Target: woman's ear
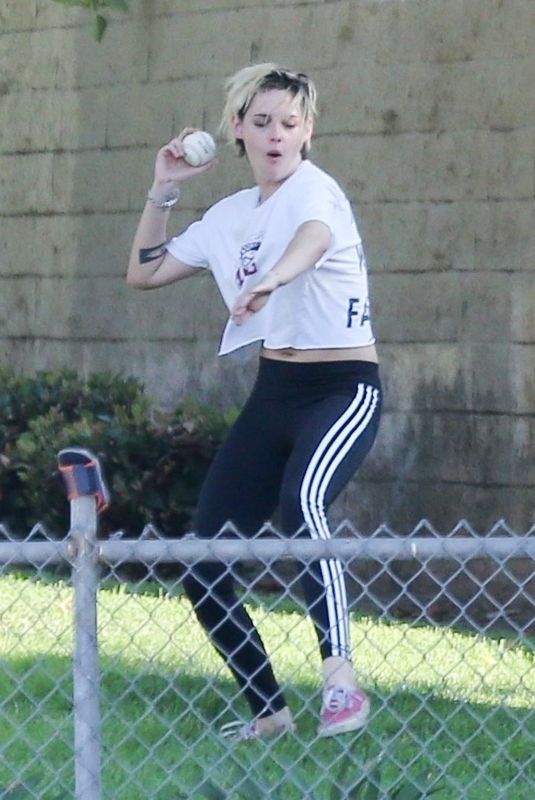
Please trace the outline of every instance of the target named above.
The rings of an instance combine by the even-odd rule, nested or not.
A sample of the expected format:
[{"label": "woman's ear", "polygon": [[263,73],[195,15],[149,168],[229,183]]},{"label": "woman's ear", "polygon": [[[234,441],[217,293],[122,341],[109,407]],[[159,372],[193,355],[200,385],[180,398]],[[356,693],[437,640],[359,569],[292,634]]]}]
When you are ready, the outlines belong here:
[{"label": "woman's ear", "polygon": [[243,138],[242,134],[243,130],[243,122],[239,115],[235,114],[232,118],[232,124],[234,135],[236,139],[241,139]]}]

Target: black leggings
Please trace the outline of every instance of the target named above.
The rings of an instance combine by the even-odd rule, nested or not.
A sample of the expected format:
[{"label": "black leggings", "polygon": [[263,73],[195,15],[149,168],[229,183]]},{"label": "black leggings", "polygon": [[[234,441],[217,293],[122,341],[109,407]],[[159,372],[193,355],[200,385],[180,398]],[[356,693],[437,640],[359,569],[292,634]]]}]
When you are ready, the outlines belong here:
[{"label": "black leggings", "polygon": [[[325,511],[354,474],[372,445],[378,429],[381,403],[381,390],[377,365],[368,362],[352,361],[311,363],[288,363],[261,358],[257,379],[250,397],[211,466],[200,495],[194,526],[196,536],[214,538],[229,521],[242,537],[254,537],[279,506],[281,532],[288,536],[303,535],[321,539],[331,537]],[[268,715],[283,708],[286,704],[271,667],[262,642],[247,612],[235,593],[233,578],[222,563],[200,562],[185,577],[184,586],[199,619],[241,686],[254,715]],[[344,576],[340,562],[335,559],[323,559],[310,565],[303,573],[302,582],[305,599],[318,636],[322,659],[332,656],[350,657],[349,624]]]}]

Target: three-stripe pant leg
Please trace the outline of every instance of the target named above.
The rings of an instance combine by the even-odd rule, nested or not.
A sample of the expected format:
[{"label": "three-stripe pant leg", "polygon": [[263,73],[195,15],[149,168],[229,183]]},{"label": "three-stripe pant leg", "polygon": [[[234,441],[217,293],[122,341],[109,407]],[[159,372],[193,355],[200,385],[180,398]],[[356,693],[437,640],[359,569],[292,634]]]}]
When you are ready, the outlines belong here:
[{"label": "three-stripe pant leg", "polygon": [[[224,536],[233,536],[226,523],[230,523],[238,536],[254,536],[271,516],[277,503],[284,459],[277,447],[267,415],[260,413],[254,401],[249,401],[215,457],[202,488],[193,526],[196,534],[203,538],[215,538],[222,529]],[[218,562],[199,561],[189,569],[183,580],[183,584],[198,619],[208,634],[214,646],[230,668],[252,710],[253,715],[266,715],[282,709],[287,704],[276,679],[262,640],[247,610],[236,593],[232,568]]]},{"label": "three-stripe pant leg", "polygon": [[[281,518],[285,533],[310,536],[314,539],[329,539],[331,535],[327,518],[327,509],[357,470],[374,442],[378,428],[382,395],[377,387],[358,383],[354,396],[337,395],[321,400],[304,415],[294,449],[286,467],[281,498]],[[322,658],[333,656],[350,657],[349,620],[345,582],[342,565],[338,559],[322,559],[303,570],[302,583],[306,602],[318,636]]]}]

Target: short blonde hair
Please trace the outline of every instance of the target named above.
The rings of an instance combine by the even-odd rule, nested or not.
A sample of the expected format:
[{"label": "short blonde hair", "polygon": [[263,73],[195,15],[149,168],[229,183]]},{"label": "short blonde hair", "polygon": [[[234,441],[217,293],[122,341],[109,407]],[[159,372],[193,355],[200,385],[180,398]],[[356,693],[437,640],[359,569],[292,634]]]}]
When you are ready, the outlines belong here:
[{"label": "short blonde hair", "polygon": [[[236,145],[239,155],[243,156],[245,152],[243,141],[235,138],[233,122],[236,117],[243,119],[254,98],[258,93],[274,89],[288,91],[298,100],[306,123],[313,120],[317,113],[316,104],[316,89],[312,81],[303,73],[293,72],[275,63],[267,62],[246,67],[240,70],[228,79],[225,85],[226,100],[222,115],[220,126],[220,132],[229,143]],[[309,143],[304,145],[302,154],[305,159],[309,149]]]}]

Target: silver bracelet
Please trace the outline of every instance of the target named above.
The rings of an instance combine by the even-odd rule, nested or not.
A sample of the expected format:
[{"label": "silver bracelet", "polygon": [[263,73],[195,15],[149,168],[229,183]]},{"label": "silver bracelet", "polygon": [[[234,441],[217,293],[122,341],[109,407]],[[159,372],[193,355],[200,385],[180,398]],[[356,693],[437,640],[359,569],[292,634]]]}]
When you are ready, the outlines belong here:
[{"label": "silver bracelet", "polygon": [[180,196],[180,190],[178,187],[167,192],[162,199],[159,199],[154,196],[150,190],[147,194],[147,198],[156,208],[163,209],[168,209],[175,205],[178,201]]}]

